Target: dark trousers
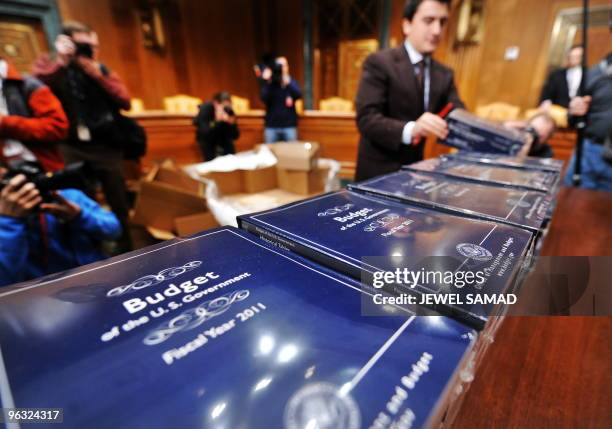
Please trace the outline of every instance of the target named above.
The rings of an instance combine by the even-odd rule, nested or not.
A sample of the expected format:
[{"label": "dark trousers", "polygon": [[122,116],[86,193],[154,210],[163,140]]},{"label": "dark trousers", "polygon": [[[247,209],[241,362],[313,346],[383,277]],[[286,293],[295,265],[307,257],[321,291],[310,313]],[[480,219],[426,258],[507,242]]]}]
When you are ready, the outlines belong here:
[{"label": "dark trousers", "polygon": [[[100,183],[106,200],[112,211],[117,217],[122,227],[122,234],[117,244],[120,253],[132,250],[132,244],[129,232],[129,204],[123,171],[123,156],[120,150],[102,145],[83,142],[81,147],[69,145],[62,145],[62,152],[66,165],[74,162],[85,161],[89,165],[93,178]],[[86,193],[95,199],[95,189],[87,189]]]},{"label": "dark trousers", "polygon": [[215,158],[219,155],[226,155],[235,153],[235,149],[233,140],[221,139],[217,140],[215,139],[206,140],[198,141],[198,143],[202,156],[205,161],[209,161]]}]

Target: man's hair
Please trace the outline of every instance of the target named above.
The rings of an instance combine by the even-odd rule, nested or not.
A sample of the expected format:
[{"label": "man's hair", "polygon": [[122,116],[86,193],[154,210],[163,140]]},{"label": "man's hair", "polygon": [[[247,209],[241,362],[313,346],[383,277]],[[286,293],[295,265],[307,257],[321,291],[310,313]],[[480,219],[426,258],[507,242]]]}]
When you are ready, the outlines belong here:
[{"label": "man's hair", "polygon": [[[420,5],[424,0],[407,0],[405,4],[403,14],[403,18],[407,19],[408,21],[412,21],[417,10]],[[451,0],[433,0],[446,5],[450,8],[451,6]]]},{"label": "man's hair", "polygon": [[74,33],[91,33],[93,30],[89,26],[79,22],[75,21],[68,21],[63,23],[61,32],[65,35],[72,37]]},{"label": "man's hair", "polygon": [[221,103],[225,101],[231,101],[231,96],[229,92],[227,91],[222,91],[218,92],[213,95],[213,100],[214,100],[219,103]]}]

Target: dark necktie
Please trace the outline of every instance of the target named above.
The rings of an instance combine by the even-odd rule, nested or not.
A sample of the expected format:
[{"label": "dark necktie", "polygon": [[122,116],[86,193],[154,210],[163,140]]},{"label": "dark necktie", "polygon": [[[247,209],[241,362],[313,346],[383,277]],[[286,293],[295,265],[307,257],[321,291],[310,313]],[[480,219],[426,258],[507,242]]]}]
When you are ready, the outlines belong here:
[{"label": "dark necktie", "polygon": [[421,60],[414,65],[415,69],[415,74],[420,92],[423,94],[424,86],[424,62],[425,61]]},{"label": "dark necktie", "polygon": [[417,85],[421,102],[421,104],[423,111],[427,111],[427,106],[425,106],[425,94],[424,90],[425,78],[425,63],[423,59],[414,65],[415,74],[417,82]]}]

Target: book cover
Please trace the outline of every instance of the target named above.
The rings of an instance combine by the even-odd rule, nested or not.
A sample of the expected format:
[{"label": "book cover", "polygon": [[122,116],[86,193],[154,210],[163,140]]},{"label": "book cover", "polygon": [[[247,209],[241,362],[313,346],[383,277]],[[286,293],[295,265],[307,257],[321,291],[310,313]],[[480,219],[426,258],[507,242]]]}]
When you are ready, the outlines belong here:
[{"label": "book cover", "polygon": [[222,228],[165,243],[40,280],[0,289],[0,396],[3,407],[63,407],[63,428],[105,428],[275,428],[332,427],[336,428],[385,427],[401,420],[419,428],[441,414],[457,370],[469,354],[476,335],[471,329],[446,317],[365,317],[360,315],[360,289],[343,277],[268,246],[246,233],[233,228]]},{"label": "book cover", "polygon": [[452,158],[456,158],[484,164],[503,166],[522,169],[550,171],[560,173],[565,163],[561,160],[550,158],[524,157],[520,158],[506,155],[481,153],[481,152],[460,151],[446,156]]},{"label": "book cover", "polygon": [[440,143],[466,151],[474,151],[488,153],[496,153],[514,155],[518,153],[526,142],[524,134],[518,131],[506,128],[499,124],[478,117],[462,109],[454,109],[446,118],[448,125],[449,133],[446,139],[440,141]]},{"label": "book cover", "polygon": [[[416,283],[409,287],[405,285],[387,285],[390,292],[398,294],[432,294],[454,292],[464,297],[484,292],[491,294],[503,294],[514,290],[516,277],[521,270],[523,261],[531,251],[533,234],[525,229],[493,222],[463,217],[346,191],[339,191],[255,214],[240,216],[238,220],[240,227],[281,246],[367,283],[379,272],[388,272],[399,268],[417,272],[447,272],[460,271],[483,272],[487,274],[482,284],[466,286],[438,282]],[[462,299],[462,303],[442,303],[431,308],[444,314],[455,316],[477,328],[483,328],[489,316],[504,310],[494,304],[469,303]]]},{"label": "book cover", "polygon": [[549,220],[552,200],[550,196],[539,192],[501,187],[457,180],[430,173],[402,170],[348,186],[351,190],[411,204],[416,204],[466,216],[487,219],[519,226],[537,232],[546,227]]},{"label": "book cover", "polygon": [[405,169],[416,171],[425,171],[443,175],[453,178],[480,183],[487,183],[495,185],[548,193],[555,193],[559,185],[559,175],[549,171],[526,170],[500,166],[479,164],[474,162],[446,157],[442,156],[438,158],[432,158],[401,167]]}]

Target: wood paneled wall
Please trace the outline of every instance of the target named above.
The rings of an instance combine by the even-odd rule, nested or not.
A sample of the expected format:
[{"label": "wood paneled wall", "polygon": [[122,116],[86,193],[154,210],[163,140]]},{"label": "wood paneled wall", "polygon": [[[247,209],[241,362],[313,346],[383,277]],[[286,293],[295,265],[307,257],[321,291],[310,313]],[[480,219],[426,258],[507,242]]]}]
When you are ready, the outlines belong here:
[{"label": "wood paneled wall", "polygon": [[77,20],[89,24],[99,33],[101,41],[101,60],[124,78],[133,96],[143,99],[147,109],[162,108],[162,97],[182,93],[208,99],[217,91],[224,89],[240,96],[249,98],[253,107],[260,107],[258,86],[253,73],[253,66],[265,51],[275,51],[280,55],[286,55],[290,61],[292,73],[300,82],[303,78],[301,1],[284,2],[280,0],[233,0],[215,1],[181,0],[162,2],[160,8],[167,47],[161,51],[147,49],[143,46],[136,13],[136,2],[132,0],[100,0],[93,2],[78,0],[57,0],[63,20]]},{"label": "wood paneled wall", "polygon": [[[207,99],[216,91],[225,89],[251,100],[251,105],[259,109],[258,87],[252,73],[252,66],[263,52],[274,51],[288,57],[293,75],[302,85],[304,74],[302,36],[303,32],[302,1],[262,0],[233,0],[215,1],[181,0],[162,2],[163,23],[168,46],[162,53],[143,48],[136,17],[134,0],[100,0],[93,2],[78,0],[57,0],[63,18],[81,20],[95,27],[101,35],[103,60],[125,78],[134,96],[144,99],[146,108],[160,108],[162,96],[185,93]],[[477,45],[453,45],[458,0],[454,0],[453,13],[447,36],[435,56],[454,69],[461,96],[470,108],[496,101],[504,101],[526,109],[535,106],[546,74],[551,31],[555,17],[560,9],[580,6],[580,0],[486,0],[484,41]],[[393,0],[390,36],[398,43],[402,42],[401,22],[404,0]],[[504,61],[504,51],[509,46],[519,46],[520,55],[517,61]],[[591,0],[591,5],[607,4],[610,0]]]},{"label": "wood paneled wall", "polygon": [[[438,59],[454,69],[460,94],[470,109],[496,101],[502,101],[519,106],[524,110],[537,106],[539,94],[547,73],[548,58],[552,29],[557,13],[562,9],[582,6],[581,0],[485,0],[485,30],[483,42],[476,45],[454,45],[453,38],[456,27],[457,11],[459,0],[453,0],[452,16],[447,31],[447,35],[435,55]],[[401,23],[404,0],[394,0],[393,4],[391,26],[391,37],[402,41]],[[504,56],[505,49],[510,46],[518,46],[520,50],[519,58],[515,61],[505,61]],[[590,6],[610,4],[610,0],[590,0]]]}]

